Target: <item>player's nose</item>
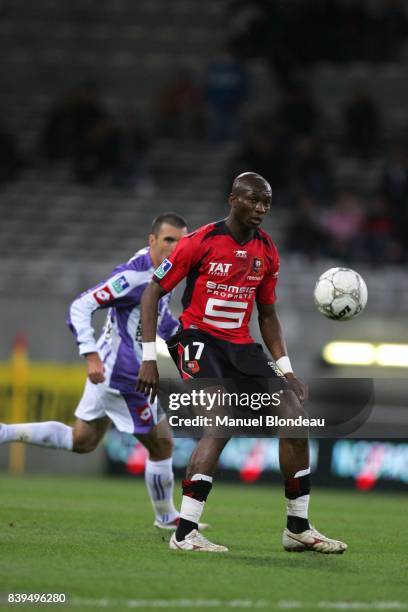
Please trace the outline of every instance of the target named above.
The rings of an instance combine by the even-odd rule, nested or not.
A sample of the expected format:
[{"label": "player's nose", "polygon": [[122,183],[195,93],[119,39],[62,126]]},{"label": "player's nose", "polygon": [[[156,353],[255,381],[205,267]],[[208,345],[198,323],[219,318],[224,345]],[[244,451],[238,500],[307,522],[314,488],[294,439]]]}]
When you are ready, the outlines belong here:
[{"label": "player's nose", "polygon": [[261,202],[257,202],[255,208],[256,212],[263,214],[266,214],[267,210],[267,206],[263,203]]}]

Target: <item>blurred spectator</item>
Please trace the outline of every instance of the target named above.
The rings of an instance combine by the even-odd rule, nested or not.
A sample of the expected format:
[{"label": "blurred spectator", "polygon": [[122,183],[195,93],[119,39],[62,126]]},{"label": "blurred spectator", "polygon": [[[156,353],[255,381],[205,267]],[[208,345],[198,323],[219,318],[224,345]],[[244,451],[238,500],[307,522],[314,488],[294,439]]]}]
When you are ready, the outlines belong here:
[{"label": "blurred spectator", "polygon": [[382,180],[382,189],[385,195],[389,198],[394,209],[402,209],[408,199],[408,156],[407,149],[401,145],[394,145],[389,158],[386,163]]},{"label": "blurred spectator", "polygon": [[364,158],[371,157],[379,143],[381,129],[379,112],[374,101],[367,91],[363,89],[358,89],[354,91],[351,99],[346,105],[344,112],[344,119],[346,134],[346,143],[352,153]]},{"label": "blurred spectator", "polygon": [[7,130],[5,126],[0,123],[0,185],[16,178],[17,178],[24,165],[21,155],[18,149],[17,142],[13,134]]},{"label": "blurred spectator", "polygon": [[227,173],[227,184],[229,188],[234,177],[238,174],[245,171],[256,171],[266,178],[272,186],[274,205],[281,206],[288,204],[289,196],[289,184],[291,165],[291,152],[290,141],[276,128],[273,132],[271,122],[264,118],[260,125],[254,126],[248,138],[230,164]]},{"label": "blurred spectator", "polygon": [[238,134],[238,114],[243,104],[247,100],[248,90],[248,79],[247,72],[244,66],[232,53],[231,48],[225,48],[223,52],[209,65],[206,79],[205,98],[207,105],[208,132],[211,140],[216,141],[222,141],[236,138]]},{"label": "blurred spectator", "polygon": [[305,87],[299,84],[294,84],[289,89],[284,96],[279,105],[276,112],[276,122],[284,125],[289,136],[296,136],[316,133],[318,128],[319,114],[317,106]]},{"label": "blurred spectator", "polygon": [[395,59],[400,49],[401,45],[408,35],[408,20],[406,11],[401,0],[385,0],[378,16],[377,27],[377,44],[382,50],[383,59],[388,60]]},{"label": "blurred spectator", "polygon": [[289,151],[285,149],[283,143],[270,133],[266,132],[256,131],[243,148],[241,152],[240,157],[248,168],[256,168],[258,173],[265,177],[273,186],[273,188],[279,190],[288,186],[289,172]]},{"label": "blurred spectator", "polygon": [[183,68],[179,70],[175,76],[171,79],[159,94],[157,105],[157,119],[158,135],[162,137],[181,138],[199,137],[203,135],[203,118],[202,95],[191,73],[188,69]]},{"label": "blurred spectator", "polygon": [[327,206],[332,192],[332,185],[333,181],[331,165],[327,155],[323,153],[321,146],[317,139],[310,136],[304,136],[295,142],[294,155],[291,171],[291,182],[299,187],[318,202],[320,206]]},{"label": "blurred spectator", "polygon": [[392,150],[389,159],[387,160],[382,180],[382,192],[388,200],[390,204],[390,214],[393,230],[393,234],[398,242],[401,246],[406,256],[408,256],[408,155],[406,147],[399,145],[395,145]]},{"label": "blurred spectator", "polygon": [[270,0],[241,0],[230,3],[231,22],[232,26],[229,32],[241,57],[264,56],[273,68],[282,85],[287,86],[300,66],[321,61],[337,62],[364,61],[382,61],[395,58],[399,51],[401,44],[408,34],[407,19],[402,0],[383,0],[383,6],[373,8],[370,3],[359,0],[292,0],[288,1]]},{"label": "blurred spectator", "polygon": [[381,265],[388,262],[392,262],[396,263],[402,259],[402,250],[397,241],[393,240],[392,223],[391,219],[389,201],[384,197],[378,196],[371,202],[363,228],[364,232],[364,244],[366,252],[366,257],[371,264],[377,265]]},{"label": "blurred spectator", "polygon": [[51,109],[48,118],[47,116],[41,139],[41,148],[44,155],[48,160],[52,161],[65,158],[73,154],[75,147],[73,110],[75,97],[73,92],[69,92],[60,99],[56,101]]},{"label": "blurred spectator", "polygon": [[240,57],[247,58],[257,56],[263,51],[263,41],[266,33],[265,28],[269,27],[268,8],[272,5],[268,5],[262,0],[253,0],[249,2],[246,0],[236,0],[230,3],[230,17],[228,21],[228,36],[235,53]]},{"label": "blurred spectator", "polygon": [[370,17],[361,1],[362,0],[346,0],[340,5],[341,17],[341,34],[343,41],[343,45],[340,45],[338,58],[343,61],[351,61],[364,58],[365,49],[365,43],[368,32],[372,24],[371,23]]},{"label": "blurred spectator", "polygon": [[86,135],[87,131],[102,119],[106,118],[108,114],[101,99],[98,85],[92,81],[87,81],[68,92],[55,102],[46,121],[42,136],[42,149],[46,157],[51,160],[62,159],[76,154],[78,147],[82,147],[82,142]]},{"label": "blurred spectator", "polygon": [[150,160],[149,156],[150,142],[147,134],[142,127],[141,122],[136,114],[129,110],[125,115],[124,125],[121,126],[120,139],[120,147],[117,159],[117,163],[113,171],[113,184],[120,187],[134,187],[141,191],[145,195],[149,195],[154,191],[155,187],[151,175]]},{"label": "blurred spectator", "polygon": [[299,198],[296,213],[292,215],[287,229],[286,248],[291,251],[302,254],[312,259],[315,259],[321,256],[327,251],[326,242],[326,236],[320,224],[320,209],[316,201],[308,196],[304,195]]},{"label": "blurred spectator", "polygon": [[359,197],[354,193],[350,191],[345,191],[339,195],[332,208],[322,213],[321,220],[322,227],[326,232],[328,240],[327,251],[327,255],[349,261],[359,256],[361,248],[361,240],[358,239],[364,220],[364,215],[362,203]]},{"label": "blurred spectator", "polygon": [[90,183],[103,176],[111,175],[119,164],[121,149],[121,135],[120,130],[116,122],[112,118],[108,117],[102,117],[91,125],[83,135],[76,152],[74,166],[76,176],[80,182],[86,183]]}]

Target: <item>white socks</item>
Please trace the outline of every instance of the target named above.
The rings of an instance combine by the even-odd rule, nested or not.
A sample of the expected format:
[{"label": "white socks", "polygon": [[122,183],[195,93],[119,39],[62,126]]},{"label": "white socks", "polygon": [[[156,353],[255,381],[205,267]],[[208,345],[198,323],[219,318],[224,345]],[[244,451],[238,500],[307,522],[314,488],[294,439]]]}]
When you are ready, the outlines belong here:
[{"label": "white socks", "polygon": [[287,516],[291,516],[308,519],[308,510],[310,498],[310,467],[299,471],[294,476],[293,481],[297,480],[298,486],[299,496],[294,498],[291,494],[291,498],[286,497],[287,511]]},{"label": "white socks", "polygon": [[30,423],[6,425],[0,424],[0,444],[10,442],[22,442],[52,448],[72,451],[73,441],[73,431],[71,427],[59,422],[50,421],[41,423]]},{"label": "white socks", "polygon": [[294,516],[306,519],[308,518],[308,510],[310,495],[305,495],[292,500],[290,499],[286,499],[287,509],[287,516]]},{"label": "white socks", "polygon": [[148,491],[153,507],[156,519],[164,523],[172,522],[174,519],[178,518],[179,514],[174,506],[173,500],[174,478],[172,467],[172,458],[159,461],[153,461],[147,459],[145,469],[145,480]]},{"label": "white socks", "polygon": [[[183,495],[180,513],[180,517],[188,521],[199,524],[201,516],[203,512],[205,504],[205,501],[200,501],[191,497],[187,495]],[[214,479],[210,476],[198,473],[193,475],[190,482],[195,481],[202,481],[210,483],[211,486]]]}]

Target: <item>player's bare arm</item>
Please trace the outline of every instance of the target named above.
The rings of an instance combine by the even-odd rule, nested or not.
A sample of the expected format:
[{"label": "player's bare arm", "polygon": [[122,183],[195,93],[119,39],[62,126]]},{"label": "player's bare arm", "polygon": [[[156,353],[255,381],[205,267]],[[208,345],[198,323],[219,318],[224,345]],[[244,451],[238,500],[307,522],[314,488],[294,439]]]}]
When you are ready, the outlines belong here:
[{"label": "player's bare arm", "polygon": [[156,358],[154,354],[149,355],[148,351],[156,341],[157,321],[158,305],[161,298],[166,292],[156,282],[152,281],[147,287],[144,292],[141,301],[141,321],[143,345],[143,360],[139,372],[136,390],[148,395],[150,394],[151,400],[153,402],[157,394],[159,382],[159,374],[157,366]]},{"label": "player's bare arm", "polygon": [[[261,334],[264,341],[273,358],[277,362],[288,354],[286,344],[284,339],[282,327],[274,305],[257,303],[258,311],[258,317]],[[285,377],[289,380],[294,391],[301,402],[305,401],[307,394],[307,390],[306,385],[299,380],[292,371],[284,372]]]},{"label": "player's bare arm", "polygon": [[105,378],[105,369],[104,365],[97,352],[92,352],[85,355],[87,363],[86,369],[87,371],[87,376],[92,383],[96,384],[104,382]]}]

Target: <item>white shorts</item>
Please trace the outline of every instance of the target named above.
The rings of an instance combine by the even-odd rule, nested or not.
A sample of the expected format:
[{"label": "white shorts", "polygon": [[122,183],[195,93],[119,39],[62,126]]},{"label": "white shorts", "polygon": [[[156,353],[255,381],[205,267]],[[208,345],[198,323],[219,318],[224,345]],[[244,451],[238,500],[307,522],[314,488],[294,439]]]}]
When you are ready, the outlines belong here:
[{"label": "white shorts", "polygon": [[87,379],[83,394],[75,412],[75,416],[84,421],[91,421],[108,416],[119,431],[134,434],[149,433],[156,424],[165,416],[158,406],[157,398],[153,404],[144,396],[139,393],[133,392],[125,393],[109,387],[105,383],[93,384]]}]

